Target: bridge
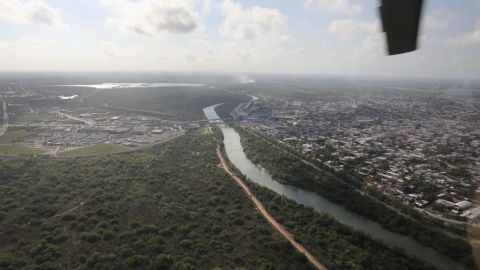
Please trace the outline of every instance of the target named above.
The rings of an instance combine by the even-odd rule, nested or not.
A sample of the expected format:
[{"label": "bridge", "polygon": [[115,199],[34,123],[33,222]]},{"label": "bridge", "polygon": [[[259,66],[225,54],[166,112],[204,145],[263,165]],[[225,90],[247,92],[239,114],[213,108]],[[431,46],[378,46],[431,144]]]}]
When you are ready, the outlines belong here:
[{"label": "bridge", "polygon": [[228,118],[223,118],[207,119],[192,121],[177,121],[165,120],[169,123],[176,124],[186,124],[203,123],[212,123],[217,124],[215,123],[220,123],[220,124],[224,122],[236,120],[234,118],[230,117]]}]

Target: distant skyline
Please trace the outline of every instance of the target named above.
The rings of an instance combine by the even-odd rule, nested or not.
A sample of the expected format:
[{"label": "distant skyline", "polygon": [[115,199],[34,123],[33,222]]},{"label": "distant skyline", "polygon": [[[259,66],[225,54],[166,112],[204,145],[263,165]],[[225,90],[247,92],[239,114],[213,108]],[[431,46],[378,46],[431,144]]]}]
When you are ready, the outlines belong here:
[{"label": "distant skyline", "polygon": [[413,77],[480,78],[480,0],[443,0],[427,1],[423,13],[419,51],[395,56],[386,56],[383,34],[381,33],[377,11],[380,0],[267,0],[263,1],[205,0],[6,0],[0,2],[0,71],[179,71],[257,73],[305,73]]}]

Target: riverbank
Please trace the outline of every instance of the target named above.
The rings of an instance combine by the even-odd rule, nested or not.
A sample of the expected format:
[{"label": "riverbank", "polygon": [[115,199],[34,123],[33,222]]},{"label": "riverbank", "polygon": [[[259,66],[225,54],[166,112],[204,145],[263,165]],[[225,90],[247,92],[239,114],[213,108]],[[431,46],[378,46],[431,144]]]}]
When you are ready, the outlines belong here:
[{"label": "riverbank", "polygon": [[[230,170],[236,174],[264,204],[265,208],[291,232],[295,235],[295,239],[303,244],[305,248],[311,252],[313,256],[317,258],[329,269],[353,269],[358,268],[376,270],[382,270],[387,268],[391,270],[402,270],[406,269],[417,270],[436,269],[416,258],[407,256],[402,250],[385,246],[382,242],[376,241],[364,233],[342,224],[330,216],[310,207],[306,207],[307,203],[296,203],[296,200],[290,199],[289,194],[284,194],[278,190],[272,191],[256,182],[259,178],[247,178],[235,165],[228,160]],[[231,128],[215,128],[214,133],[220,141],[224,140],[222,129],[227,137]],[[223,155],[234,158],[236,163],[238,156],[222,147]],[[268,172],[259,169],[252,164],[252,169],[268,174]],[[229,148],[232,145],[228,143],[223,145]],[[289,186],[283,185],[283,192]],[[306,199],[311,199],[307,194]]]},{"label": "riverbank", "polygon": [[[345,208],[330,201],[313,192],[274,181],[268,172],[260,169],[246,157],[240,139],[240,135],[231,127],[219,125],[222,135],[226,153],[229,160],[239,172],[254,183],[293,201],[298,205],[304,205],[312,208],[317,213],[330,215],[336,219],[335,224],[344,223],[338,229],[334,229],[312,226],[306,234],[311,236],[312,230],[322,231],[328,235],[336,235],[334,239],[329,239],[326,243],[321,241],[325,238],[320,237],[313,247],[323,246],[329,250],[319,249],[316,255],[328,264],[336,265],[340,269],[360,267],[365,269],[364,265],[369,265],[368,269],[429,269],[427,265],[422,264],[417,258],[434,265],[440,269],[468,269],[462,265],[453,261],[446,256],[406,236],[386,230],[377,223],[349,211]],[[204,113],[208,119],[218,119],[215,109],[216,105],[204,108]],[[323,217],[315,215],[317,221]],[[340,250],[331,246],[336,247],[343,246]],[[380,266],[376,265],[380,260]],[[341,238],[346,240],[340,242]],[[361,231],[361,234],[354,233]],[[366,247],[364,243],[369,243]],[[363,247],[357,250],[359,246]],[[411,256],[407,257],[405,253]],[[333,249],[332,253],[328,252]]]},{"label": "riverbank", "polygon": [[316,269],[321,270],[326,270],[327,268],[323,265],[307,250],[298,242],[294,238],[292,234],[287,231],[284,227],[273,218],[265,208],[261,202],[255,197],[246,184],[237,176],[231,172],[223,156],[219,145],[217,145],[217,155],[224,170],[228,174],[232,177],[243,190],[245,193],[255,205],[257,209],[264,218],[288,241],[296,250],[304,255],[307,259]]},{"label": "riverbank", "polygon": [[[472,268],[474,264],[471,251],[467,241],[457,238],[453,238],[427,227],[401,215],[370,198],[359,193],[335,174],[328,172],[320,173],[315,169],[300,160],[265,142],[244,130],[239,128],[242,146],[248,158],[255,164],[260,164],[269,171],[273,172],[273,178],[315,193],[331,201],[339,204],[351,211],[380,224],[374,225],[381,228],[384,232],[380,234],[368,227],[362,228],[377,239],[381,239],[391,245],[400,247],[414,256],[423,257],[428,261],[436,265],[441,266],[438,262],[444,260],[452,265],[446,269],[458,269],[463,264]],[[433,247],[444,255],[433,252],[425,246]],[[348,225],[359,226],[354,222]],[[452,261],[462,262],[459,265]],[[445,258],[450,257],[453,261]],[[404,238],[396,233],[402,234]],[[412,240],[414,239],[422,244]]]}]

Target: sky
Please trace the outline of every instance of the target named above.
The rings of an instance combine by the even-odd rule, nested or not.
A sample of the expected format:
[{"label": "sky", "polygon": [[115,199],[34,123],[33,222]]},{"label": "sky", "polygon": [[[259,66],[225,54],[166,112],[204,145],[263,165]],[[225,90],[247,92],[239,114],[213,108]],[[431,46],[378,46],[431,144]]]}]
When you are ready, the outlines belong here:
[{"label": "sky", "polygon": [[419,51],[393,56],[386,56],[384,35],[381,31],[378,14],[379,0],[157,0],[0,0],[0,71],[171,71],[269,73],[306,73],[413,77],[480,78],[480,0],[426,0],[420,32]]}]

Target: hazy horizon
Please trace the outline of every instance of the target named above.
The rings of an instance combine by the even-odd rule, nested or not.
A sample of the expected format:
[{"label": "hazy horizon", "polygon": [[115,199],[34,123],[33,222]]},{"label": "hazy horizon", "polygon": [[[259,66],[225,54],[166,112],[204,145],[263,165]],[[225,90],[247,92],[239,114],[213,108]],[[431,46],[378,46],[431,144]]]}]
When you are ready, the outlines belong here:
[{"label": "hazy horizon", "polygon": [[0,56],[2,60],[0,67],[1,72],[128,72],[132,71],[153,72],[223,72],[240,73],[311,74],[395,77],[456,78],[477,78],[480,74],[477,64],[480,59],[477,52],[480,45],[480,26],[477,16],[480,6],[476,0],[457,2],[443,0],[426,2],[420,34],[420,49],[412,53],[395,56],[385,56],[384,34],[380,30],[378,15],[378,1],[340,0],[331,1],[319,0],[278,1],[191,0],[163,1],[96,0],[74,1],[42,0],[11,0],[0,3]]}]

